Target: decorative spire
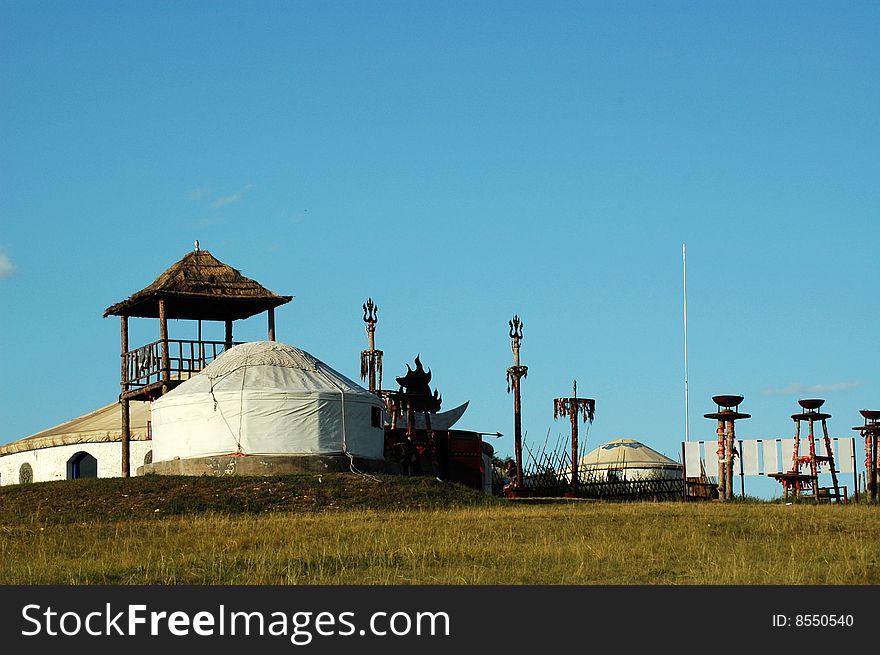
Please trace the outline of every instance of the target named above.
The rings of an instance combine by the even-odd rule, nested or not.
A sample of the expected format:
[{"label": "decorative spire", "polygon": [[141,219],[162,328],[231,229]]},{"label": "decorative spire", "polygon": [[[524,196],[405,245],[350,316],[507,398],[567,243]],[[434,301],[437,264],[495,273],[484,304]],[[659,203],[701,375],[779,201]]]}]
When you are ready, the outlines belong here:
[{"label": "decorative spire", "polygon": [[378,321],[378,307],[369,297],[367,302],[362,305],[363,311],[363,319],[366,325],[366,330],[368,337],[368,349],[361,352],[361,378],[366,380],[369,376],[369,392],[381,394],[382,378],[382,351],[375,348],[375,327]]}]

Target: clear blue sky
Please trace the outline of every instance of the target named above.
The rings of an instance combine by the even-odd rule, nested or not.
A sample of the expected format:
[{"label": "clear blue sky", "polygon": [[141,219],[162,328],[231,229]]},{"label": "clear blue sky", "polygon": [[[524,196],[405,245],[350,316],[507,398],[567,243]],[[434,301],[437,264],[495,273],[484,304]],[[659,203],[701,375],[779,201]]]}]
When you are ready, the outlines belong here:
[{"label": "clear blue sky", "polygon": [[[472,401],[460,427],[506,434],[493,443],[502,454],[513,453],[512,398],[506,393],[505,370],[512,362],[506,322],[517,312],[525,321],[523,425],[532,444],[567,433],[566,423],[552,421],[552,399],[569,393],[574,377],[582,394],[598,400],[586,448],[620,436],[639,439],[676,458],[684,432],[681,246],[688,245],[691,438],[713,439],[711,395],[738,392],[754,418],[738,427],[742,438],[790,437],[798,397],[826,397],[832,434],[849,436],[862,408],[880,408],[877,282],[880,277],[880,84],[880,6],[875,2],[2,2],[0,15],[0,443],[7,443],[115,400],[119,390],[119,320],[100,316],[105,308],[142,288],[200,241],[203,248],[277,292],[297,297],[278,312],[278,339],[303,348],[354,379],[365,342],[360,306],[369,295],[379,303],[378,346],[384,350],[388,383],[420,352],[448,408]],[[264,338],[264,316],[238,326],[238,339]],[[159,338],[156,323],[136,320],[133,342]],[[187,335],[189,326],[172,323],[170,335]]]}]

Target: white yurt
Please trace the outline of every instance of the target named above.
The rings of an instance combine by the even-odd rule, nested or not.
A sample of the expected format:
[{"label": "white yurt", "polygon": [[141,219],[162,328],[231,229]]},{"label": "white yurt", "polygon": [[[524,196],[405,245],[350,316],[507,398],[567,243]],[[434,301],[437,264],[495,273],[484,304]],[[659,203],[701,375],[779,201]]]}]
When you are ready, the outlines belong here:
[{"label": "white yurt", "polygon": [[598,481],[631,481],[641,479],[680,479],[682,475],[682,465],[640,442],[632,439],[617,439],[605,443],[579,459],[579,470],[584,477],[588,476]]},{"label": "white yurt", "polygon": [[274,341],[257,341],[232,347],[196,375],[152,403],[153,462],[231,455],[345,455],[374,460],[384,460],[384,433],[381,422],[383,404],[379,398],[303,350]]}]

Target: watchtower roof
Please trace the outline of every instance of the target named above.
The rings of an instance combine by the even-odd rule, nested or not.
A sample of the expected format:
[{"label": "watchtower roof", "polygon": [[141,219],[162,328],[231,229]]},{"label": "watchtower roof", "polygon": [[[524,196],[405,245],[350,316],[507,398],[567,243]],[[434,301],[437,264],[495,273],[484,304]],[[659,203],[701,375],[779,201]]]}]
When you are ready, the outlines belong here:
[{"label": "watchtower roof", "polygon": [[237,320],[246,318],[290,302],[293,297],[275,294],[252,279],[245,277],[238,270],[216,259],[209,251],[196,249],[187,254],[158,277],[153,283],[122,301],[107,308],[102,316],[114,315],[134,317],[159,318],[159,299],[165,299],[167,319],[214,320]]}]

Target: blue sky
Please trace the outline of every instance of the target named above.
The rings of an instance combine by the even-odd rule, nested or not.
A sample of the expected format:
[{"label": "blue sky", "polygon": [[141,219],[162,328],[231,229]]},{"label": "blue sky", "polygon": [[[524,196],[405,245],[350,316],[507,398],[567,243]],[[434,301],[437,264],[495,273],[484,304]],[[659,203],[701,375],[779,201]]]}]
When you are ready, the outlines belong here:
[{"label": "blue sky", "polygon": [[[506,434],[493,443],[502,454],[512,454],[512,398],[506,393],[505,370],[512,362],[506,322],[516,313],[525,321],[523,425],[532,443],[566,433],[566,424],[552,421],[552,399],[570,392],[572,378],[598,405],[586,449],[613,438],[637,438],[675,458],[684,433],[681,243],[688,247],[690,437],[713,439],[711,395],[741,393],[753,418],[737,429],[742,438],[789,437],[798,397],[825,397],[833,435],[850,435],[862,408],[880,408],[877,283],[880,276],[878,167],[880,6],[872,2],[214,2],[3,2],[0,6],[0,443],[12,441],[115,400],[119,390],[118,320],[100,317],[105,308],[147,285],[200,241],[203,248],[276,292],[297,296],[278,312],[278,339],[306,349],[354,379],[365,340],[359,307],[370,295],[381,307],[377,338],[391,382],[419,352],[444,397],[444,409],[471,400],[461,427]],[[263,338],[264,317],[238,325],[236,338]],[[156,325],[137,320],[132,341],[158,339]],[[188,336],[190,326],[174,323],[170,335]]]}]

